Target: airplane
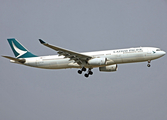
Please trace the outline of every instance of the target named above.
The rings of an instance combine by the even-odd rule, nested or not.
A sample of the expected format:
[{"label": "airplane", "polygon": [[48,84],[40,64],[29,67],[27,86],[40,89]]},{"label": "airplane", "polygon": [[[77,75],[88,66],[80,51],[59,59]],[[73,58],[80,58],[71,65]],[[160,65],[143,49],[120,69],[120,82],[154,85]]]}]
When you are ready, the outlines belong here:
[{"label": "airplane", "polygon": [[58,55],[40,56],[35,55],[33,54],[27,49],[18,41],[14,38],[9,38],[11,39],[7,39],[12,50],[15,56],[16,57],[5,56],[1,56],[10,59],[11,64],[12,63],[16,63],[32,67],[47,69],[59,69],[76,68],[80,68],[77,73],[82,74],[83,72],[87,72],[83,75],[86,77],[90,77],[88,76],[93,75],[92,69],[95,68],[99,68],[99,71],[106,72],[112,72],[117,71],[118,66],[117,64],[131,63],[138,62],[143,62],[147,61],[148,62],[147,66],[150,67],[150,62],[155,59],[159,58],[165,55],[167,53],[159,48],[153,47],[140,47],[130,48],[111,50],[88,52],[81,53],[66,49],[56,46],[47,43],[41,39],[39,39],[40,43],[45,46],[57,51]]}]

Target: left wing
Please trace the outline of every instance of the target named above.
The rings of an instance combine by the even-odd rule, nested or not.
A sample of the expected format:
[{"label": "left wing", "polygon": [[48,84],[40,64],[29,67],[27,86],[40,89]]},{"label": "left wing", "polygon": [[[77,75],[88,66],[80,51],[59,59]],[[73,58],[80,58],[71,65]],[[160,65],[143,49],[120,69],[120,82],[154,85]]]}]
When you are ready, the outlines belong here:
[{"label": "left wing", "polygon": [[66,56],[63,58],[70,58],[70,60],[74,60],[76,63],[81,64],[84,62],[87,62],[90,58],[91,60],[92,56],[90,56],[83,54],[73,51],[59,47],[51,45],[47,43],[40,39],[39,40],[42,45],[43,43],[43,45],[55,50],[59,52],[57,52],[61,57],[61,55]]}]

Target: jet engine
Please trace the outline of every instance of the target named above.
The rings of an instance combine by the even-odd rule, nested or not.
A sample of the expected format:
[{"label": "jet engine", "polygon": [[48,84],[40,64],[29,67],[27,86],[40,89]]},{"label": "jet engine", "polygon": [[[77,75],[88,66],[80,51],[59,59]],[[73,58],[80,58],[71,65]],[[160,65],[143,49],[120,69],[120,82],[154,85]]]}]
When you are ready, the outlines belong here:
[{"label": "jet engine", "polygon": [[106,72],[112,72],[117,71],[117,66],[118,68],[117,64],[113,64],[115,65],[111,65],[103,67],[99,67],[99,71]]},{"label": "jet engine", "polygon": [[106,63],[106,58],[93,58],[95,59],[90,59],[88,62],[89,65],[105,65]]}]

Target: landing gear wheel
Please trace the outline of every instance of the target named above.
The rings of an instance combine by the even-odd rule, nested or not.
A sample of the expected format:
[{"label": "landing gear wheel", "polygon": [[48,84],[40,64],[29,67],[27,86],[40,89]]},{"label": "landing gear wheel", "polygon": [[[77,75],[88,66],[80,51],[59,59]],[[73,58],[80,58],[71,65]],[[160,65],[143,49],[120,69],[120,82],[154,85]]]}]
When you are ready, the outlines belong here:
[{"label": "landing gear wheel", "polygon": [[86,68],[84,67],[80,70],[85,71],[86,71]]},{"label": "landing gear wheel", "polygon": [[85,77],[89,77],[89,74],[85,74]]},{"label": "landing gear wheel", "polygon": [[82,71],[80,70],[77,71],[79,72],[77,73],[82,74]]},{"label": "landing gear wheel", "polygon": [[146,65],[149,67],[152,65],[148,64]]},{"label": "landing gear wheel", "polygon": [[88,74],[93,75],[93,72],[91,71],[89,71]]}]

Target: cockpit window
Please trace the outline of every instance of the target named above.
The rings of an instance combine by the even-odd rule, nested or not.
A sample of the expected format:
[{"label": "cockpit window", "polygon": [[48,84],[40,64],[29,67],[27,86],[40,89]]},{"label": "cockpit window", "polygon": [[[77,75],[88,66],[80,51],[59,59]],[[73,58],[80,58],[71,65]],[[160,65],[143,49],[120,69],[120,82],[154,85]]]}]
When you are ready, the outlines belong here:
[{"label": "cockpit window", "polygon": [[160,49],[156,49],[156,51],[162,51]]}]

